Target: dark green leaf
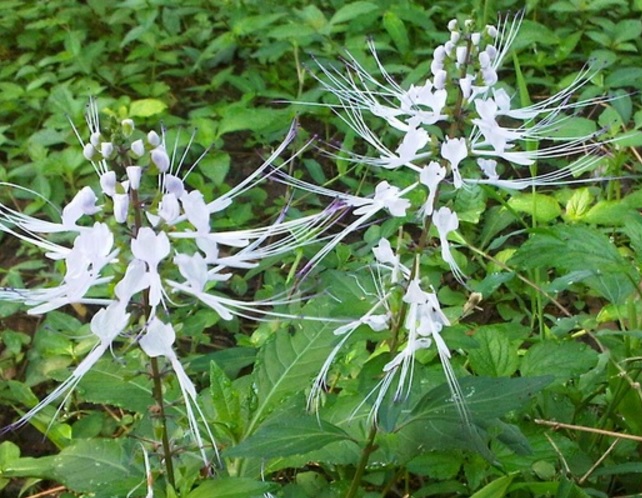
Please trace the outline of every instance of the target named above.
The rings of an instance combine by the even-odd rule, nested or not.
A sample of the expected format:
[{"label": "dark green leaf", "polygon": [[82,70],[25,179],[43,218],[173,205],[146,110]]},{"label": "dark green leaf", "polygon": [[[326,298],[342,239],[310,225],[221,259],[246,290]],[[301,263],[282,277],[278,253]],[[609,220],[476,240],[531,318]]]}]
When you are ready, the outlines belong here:
[{"label": "dark green leaf", "polygon": [[286,420],[261,427],[257,432],[241,443],[225,452],[224,457],[250,457],[265,458],[284,457],[299,454],[304,454],[321,448],[333,442],[351,439],[348,435],[341,429],[312,415],[307,417],[294,418],[290,417]]}]

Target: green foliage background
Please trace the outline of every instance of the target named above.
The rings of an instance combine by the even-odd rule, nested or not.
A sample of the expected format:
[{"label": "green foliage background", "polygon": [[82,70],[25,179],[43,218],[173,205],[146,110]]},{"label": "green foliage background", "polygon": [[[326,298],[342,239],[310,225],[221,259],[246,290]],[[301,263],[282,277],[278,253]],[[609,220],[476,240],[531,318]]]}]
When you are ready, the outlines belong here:
[{"label": "green foliage background", "polygon": [[[642,25],[640,0],[479,1],[255,1],[155,0],[31,2],[0,0],[0,180],[30,187],[59,207],[82,185],[97,183],[92,168],[83,158],[67,118],[81,124],[88,96],[95,96],[108,117],[134,119],[139,128],[197,129],[193,156],[213,144],[213,151],[188,178],[191,186],[211,196],[237,183],[279,142],[295,117],[300,120],[300,144],[312,136],[348,149],[360,147],[344,124],[328,108],[301,104],[327,101],[310,72],[318,61],[335,61],[347,51],[374,70],[365,42],[371,36],[388,70],[405,85],[425,79],[434,47],[446,39],[446,24],[452,17],[473,17],[480,25],[496,22],[496,13],[526,8],[525,20],[501,78],[522,102],[539,100],[564,86],[590,59],[603,67],[582,94],[617,96],[609,105],[597,106],[589,117],[611,137],[627,137],[609,146],[599,170],[604,176],[633,177],[572,188],[511,195],[480,188],[457,200],[467,246],[457,251],[474,289],[484,295],[480,308],[446,333],[478,429],[491,436],[490,450],[463,438],[435,353],[420,354],[414,391],[405,409],[390,408],[362,481],[361,496],[585,497],[634,496],[641,491],[640,439],[634,441],[573,429],[551,430],[536,418],[642,437],[640,266],[642,262],[642,195],[637,187],[642,141]],[[226,476],[202,480],[197,459],[179,453],[180,497],[313,496],[344,496],[368,436],[367,405],[354,413],[355,402],[372,390],[384,361],[367,348],[378,338],[358,336],[337,368],[339,396],[328,394],[319,422],[304,413],[305,392],[336,341],[331,325],[221,322],[212,310],[181,310],[181,357],[202,390],[201,397],[228,464]],[[57,496],[125,496],[145,479],[138,443],[151,435],[150,386],[142,356],[132,351],[118,363],[107,357],[83,381],[72,401],[49,429],[45,443],[34,428],[7,435],[0,445],[0,485],[6,497],[64,486]],[[50,313],[42,320],[23,315],[17,306],[0,302],[0,395],[2,427],[13,420],[14,407],[31,406],[93,346],[87,338],[87,310],[79,308]],[[330,286],[359,317],[358,288],[353,277],[378,237],[397,232],[393,221],[338,247],[318,272],[319,286]],[[0,281],[4,287],[44,281],[51,270],[41,258],[5,235],[0,235]],[[312,151],[295,165],[304,177],[342,189],[356,188],[373,173]],[[219,223],[230,226],[273,215],[280,208],[268,186],[254,190]],[[238,295],[275,292],[286,286],[287,272],[305,253],[267,269],[258,288],[252,273],[231,283]],[[27,211],[54,214],[51,205],[0,186],[0,201]],[[439,296],[453,318],[461,317],[468,295],[453,286],[444,288]],[[308,304],[308,314],[341,316],[349,310],[321,297]],[[447,280],[447,267],[428,256],[421,269]],[[45,431],[56,409],[52,407],[35,420],[36,429]],[[172,406],[176,441],[182,437],[180,404]],[[157,478],[156,496],[173,496]],[[303,211],[317,202],[308,198],[295,206]],[[168,393],[178,399],[178,387],[169,380]],[[131,496],[144,496],[143,486]]]}]

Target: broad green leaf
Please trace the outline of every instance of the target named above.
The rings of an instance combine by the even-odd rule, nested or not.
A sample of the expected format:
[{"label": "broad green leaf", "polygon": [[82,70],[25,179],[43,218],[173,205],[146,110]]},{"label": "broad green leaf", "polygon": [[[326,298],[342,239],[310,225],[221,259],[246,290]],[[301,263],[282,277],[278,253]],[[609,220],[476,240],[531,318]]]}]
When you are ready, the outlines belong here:
[{"label": "broad green leaf", "polygon": [[[533,395],[546,386],[554,379],[549,374],[537,377],[503,378],[479,377],[465,377],[459,380],[466,404],[474,418],[489,420],[503,415],[509,411],[521,408]],[[443,418],[452,419],[455,425],[461,425],[456,415],[457,409],[452,399],[452,395],[447,385],[445,384],[427,393],[417,404],[413,409],[407,422],[410,422],[418,418]]]},{"label": "broad green leaf", "polygon": [[[451,391],[447,385],[443,385],[427,393],[408,414],[399,418],[401,423],[397,432],[398,438],[395,449],[400,461],[416,456],[417,452],[432,449],[440,450],[458,448],[479,452],[486,460],[494,461],[493,457],[482,438],[487,429],[507,441],[516,441],[520,451],[524,451],[525,438],[515,438],[515,427],[495,422],[497,418],[509,411],[522,408],[532,396],[551,382],[551,376],[533,378],[507,378],[465,377],[459,380],[463,395],[471,416],[471,426],[466,427],[453,401]],[[507,429],[509,434],[503,434]]]},{"label": "broad green leaf", "polygon": [[236,446],[224,452],[225,457],[252,457],[263,458],[286,457],[291,455],[304,454],[321,448],[333,442],[350,439],[349,435],[341,429],[312,415],[295,418],[289,417],[285,420],[262,427],[254,434]]},{"label": "broad green leaf", "polygon": [[598,362],[598,353],[585,344],[577,342],[566,342],[544,341],[529,348],[523,358],[520,370],[523,376],[530,377],[541,375],[553,375],[558,383],[563,383],[592,369]]},{"label": "broad green leaf", "polygon": [[116,362],[111,358],[105,358],[100,361],[85,375],[77,388],[77,394],[87,401],[95,403],[117,406],[144,414],[153,403],[151,383],[150,379],[141,375],[135,375],[134,369]]},{"label": "broad green leaf", "polygon": [[612,302],[621,304],[635,289],[635,282],[639,281],[638,271],[626,261],[613,244],[601,232],[585,226],[560,224],[548,229],[539,229],[533,232],[531,238],[522,245],[509,262],[527,269],[552,267],[569,273],[574,271],[591,272],[589,277],[585,272],[584,283]]},{"label": "broad green leaf", "polygon": [[[331,333],[336,327],[336,323],[302,320],[292,326],[297,328],[293,335],[284,330],[280,330],[259,350],[254,375],[257,391],[258,405],[246,434],[252,434],[258,423],[277,405],[287,398],[308,388],[336,341],[336,337]],[[319,307],[315,312],[322,312],[327,308],[320,299],[315,302]],[[307,306],[307,310],[312,310],[314,306]]]},{"label": "broad green leaf", "polygon": [[512,345],[509,337],[500,330],[489,328],[484,328],[476,333],[474,337],[479,344],[479,348],[469,350],[468,357],[475,374],[487,376],[496,377],[510,376],[517,370],[519,362],[517,347]]},{"label": "broad green leaf", "polygon": [[232,434],[238,434],[241,420],[239,394],[234,388],[230,380],[222,369],[214,361],[210,361],[210,393],[213,405],[216,411],[216,423],[221,424],[228,428]]},{"label": "broad green leaf", "polygon": [[366,1],[356,1],[343,6],[338,9],[332,17],[330,21],[331,24],[337,24],[346,22],[368,13],[379,8],[376,4]]},{"label": "broad green leaf", "polygon": [[410,44],[408,33],[403,21],[392,11],[387,11],[383,16],[383,23],[384,27],[390,36],[395,45],[401,54],[404,54],[408,52]]},{"label": "broad green leaf", "polygon": [[554,128],[550,133],[551,136],[560,139],[569,139],[592,136],[596,131],[596,124],[594,120],[580,117],[566,117],[561,119],[550,126],[554,126]]},{"label": "broad green leaf", "polygon": [[230,106],[221,113],[222,118],[217,131],[217,136],[219,137],[227,133],[243,130],[259,131],[266,128],[279,118],[279,112],[273,109],[261,108],[250,108],[240,105],[235,106]]},{"label": "broad green leaf", "polygon": [[496,479],[472,495],[471,498],[501,498],[506,496],[507,491],[515,476],[515,474],[511,474]]},{"label": "broad green leaf", "polygon": [[157,99],[144,99],[133,101],[130,106],[129,115],[131,117],[148,117],[160,114],[168,107],[165,103]]},{"label": "broad green leaf", "polygon": [[638,19],[626,19],[618,22],[616,27],[615,34],[614,43],[617,44],[630,40],[638,39],[642,33],[642,22]]},{"label": "broad green leaf", "polygon": [[274,490],[275,486],[273,483],[258,481],[249,478],[237,477],[222,477],[208,480],[204,482],[194,490],[187,495],[186,498],[262,498],[266,495],[264,494]]},{"label": "broad green leaf", "polygon": [[218,151],[217,152],[213,152],[204,157],[199,163],[199,169],[204,176],[211,180],[214,186],[220,186],[224,181],[229,171],[231,159],[228,153]]},{"label": "broad green leaf", "polygon": [[516,211],[525,213],[533,217],[536,221],[544,223],[551,221],[561,215],[562,211],[557,200],[550,196],[537,193],[519,193],[512,197],[508,203],[509,207]]},{"label": "broad green leaf", "polygon": [[239,17],[233,24],[233,31],[235,35],[246,36],[264,29],[285,15],[285,13],[275,13],[277,14],[248,16]]},{"label": "broad green leaf", "polygon": [[574,191],[573,194],[566,205],[566,217],[571,221],[580,221],[588,211],[593,200],[593,196],[588,188],[581,188]]},{"label": "broad green leaf", "polygon": [[593,224],[610,226],[619,225],[626,216],[628,214],[633,210],[621,201],[603,200],[599,201],[587,211],[583,217],[582,221]]}]

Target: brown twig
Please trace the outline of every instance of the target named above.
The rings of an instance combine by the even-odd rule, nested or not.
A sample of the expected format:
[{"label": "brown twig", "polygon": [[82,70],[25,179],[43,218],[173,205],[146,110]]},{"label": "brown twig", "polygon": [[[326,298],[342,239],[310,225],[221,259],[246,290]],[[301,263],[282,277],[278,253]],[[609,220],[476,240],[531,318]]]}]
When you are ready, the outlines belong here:
[{"label": "brown twig", "polygon": [[620,439],[625,439],[635,441],[642,444],[642,436],[638,436],[610,431],[602,429],[563,423],[561,422],[537,419],[533,421],[537,424],[551,427],[555,430],[560,429],[567,429],[603,435]]},{"label": "brown twig", "polygon": [[67,489],[65,486],[57,486],[57,487],[46,490],[30,496],[25,498],[41,498],[49,496],[53,496],[54,494],[59,492],[64,491]]}]

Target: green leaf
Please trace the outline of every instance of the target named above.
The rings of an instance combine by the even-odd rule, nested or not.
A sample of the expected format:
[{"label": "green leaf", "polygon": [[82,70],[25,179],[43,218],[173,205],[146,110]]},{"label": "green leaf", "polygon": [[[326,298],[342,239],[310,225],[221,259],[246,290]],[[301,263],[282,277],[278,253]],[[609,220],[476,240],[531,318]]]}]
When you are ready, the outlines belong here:
[{"label": "green leaf", "polygon": [[509,207],[516,211],[525,213],[535,218],[536,221],[543,223],[549,222],[561,215],[562,211],[556,199],[547,195],[536,193],[519,193],[512,197],[508,202]]},{"label": "green leaf", "polygon": [[573,342],[566,342],[544,341],[529,348],[523,358],[520,370],[523,376],[528,377],[543,375],[553,375],[558,383],[563,383],[592,369],[598,362],[598,353],[583,343]]},{"label": "green leaf", "polygon": [[404,54],[408,52],[410,44],[408,33],[403,21],[394,13],[388,10],[383,16],[383,23],[384,27],[390,36],[395,45],[401,54]]},{"label": "green leaf", "polygon": [[253,435],[238,445],[224,452],[225,457],[253,457],[264,458],[285,457],[300,454],[304,454],[321,448],[333,442],[351,439],[345,431],[327,422],[312,416],[306,416],[297,418],[289,417],[285,420],[262,427]]},{"label": "green leaf", "polygon": [[[311,381],[318,372],[320,367],[336,342],[336,337],[331,333],[336,327],[336,323],[302,320],[292,327],[299,329],[292,335],[281,329],[268,340],[259,352],[254,372],[258,401],[258,405],[246,434],[251,434],[260,420],[285,399],[304,390],[310,386]],[[320,299],[315,302],[317,306],[310,305],[305,308],[309,311],[314,310],[316,315],[327,308]]]},{"label": "green leaf", "polygon": [[110,358],[103,358],[90,371],[85,374],[77,389],[77,394],[87,401],[95,403],[117,406],[144,414],[153,403],[150,378],[139,375],[134,375],[134,367],[128,367],[114,361]]},{"label": "green leaf", "polygon": [[496,479],[488,484],[478,491],[471,495],[471,498],[501,498],[505,496],[516,474],[511,474]]},{"label": "green leaf", "polygon": [[519,362],[517,348],[512,345],[508,337],[500,330],[489,328],[484,328],[476,333],[474,337],[480,347],[476,349],[471,349],[468,355],[472,368],[478,375],[482,375],[495,377],[510,376],[517,370]]},{"label": "green leaf", "polygon": [[205,481],[197,488],[188,494],[186,498],[263,498],[264,494],[274,490],[275,486],[273,483],[257,481],[249,478],[237,477],[222,477]]},{"label": "green leaf", "polygon": [[593,200],[593,196],[588,188],[580,188],[575,190],[566,205],[566,217],[571,221],[580,221],[588,211]]},{"label": "green leaf", "polygon": [[160,114],[168,107],[165,103],[157,99],[144,99],[133,101],[130,106],[129,115],[131,117],[148,117]]},{"label": "green leaf", "polygon": [[330,24],[337,24],[346,22],[359,17],[374,10],[378,9],[377,5],[373,3],[365,1],[356,1],[343,6],[337,10],[330,20]]},{"label": "green leaf", "polygon": [[638,39],[642,33],[642,22],[638,19],[626,19],[618,22],[615,30],[614,44],[619,44],[625,41]]},{"label": "green leaf", "polygon": [[395,449],[401,462],[408,457],[412,458],[420,451],[435,449],[441,450],[459,448],[478,452],[488,460],[494,460],[481,436],[489,426],[495,434],[509,427],[510,433],[504,439],[516,441],[521,445],[525,444],[525,438],[516,438],[515,427],[495,423],[496,419],[509,411],[522,408],[532,396],[551,382],[552,376],[531,378],[509,378],[465,377],[459,380],[464,399],[471,415],[471,427],[465,427],[452,398],[452,394],[448,385],[443,385],[427,393],[407,415],[402,415],[398,431],[399,440]]},{"label": "green leaf", "polygon": [[635,282],[639,281],[638,271],[625,260],[608,238],[593,228],[576,225],[560,225],[551,228],[536,230],[528,241],[522,245],[509,262],[527,269],[552,267],[569,273],[576,271],[582,272],[584,282],[590,287],[607,299],[614,303],[622,303],[635,289]]},{"label": "green leaf", "polygon": [[226,108],[221,114],[222,118],[217,131],[217,136],[219,137],[227,133],[243,130],[259,131],[268,127],[279,118],[280,113],[274,109],[262,108],[250,108],[240,105],[234,105]]},{"label": "green leaf", "polygon": [[54,473],[58,481],[77,491],[92,492],[100,491],[103,487],[109,496],[119,495],[124,496],[145,478],[145,472],[143,466],[134,460],[134,456],[137,452],[131,441],[124,439],[92,439],[88,440],[79,440],[54,457]]},{"label": "green leaf", "polygon": [[[461,389],[468,407],[474,418],[489,420],[503,415],[509,411],[519,409],[537,392],[549,384],[553,379],[551,374],[537,377],[503,378],[479,377],[465,377],[460,380]],[[457,426],[461,426],[457,413],[457,409],[452,399],[452,395],[448,385],[443,385],[432,390],[423,397],[412,410],[410,421],[415,418],[444,418],[449,419]]]},{"label": "green leaf", "polygon": [[232,434],[238,434],[239,426],[241,419],[240,401],[239,394],[234,388],[230,380],[222,369],[214,362],[214,361],[210,361],[210,393],[213,405],[216,411],[216,423],[221,424],[230,429]]},{"label": "green leaf", "polygon": [[204,176],[211,180],[214,186],[220,186],[224,181],[229,171],[231,159],[228,153],[217,151],[209,154],[202,159],[199,163],[199,169]]}]

